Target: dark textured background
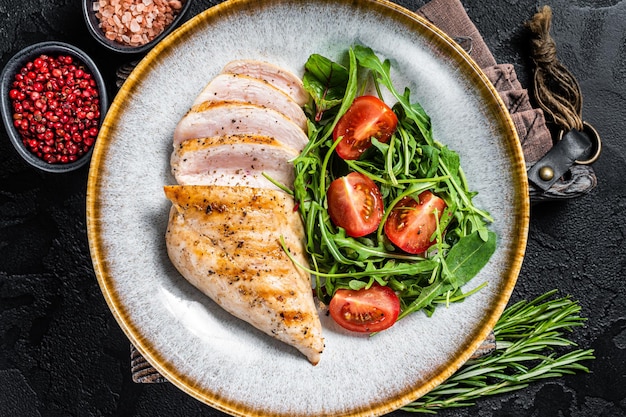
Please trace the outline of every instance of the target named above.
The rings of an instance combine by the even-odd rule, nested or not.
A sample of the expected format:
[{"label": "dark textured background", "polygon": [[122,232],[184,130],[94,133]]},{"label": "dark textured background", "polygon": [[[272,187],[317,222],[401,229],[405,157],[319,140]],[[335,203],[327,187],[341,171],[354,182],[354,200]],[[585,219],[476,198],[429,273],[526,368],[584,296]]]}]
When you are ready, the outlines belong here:
[{"label": "dark textured background", "polygon": [[[594,166],[600,184],[589,195],[574,201],[543,204],[532,209],[528,252],[512,300],[529,299],[555,288],[579,301],[588,324],[571,335],[581,348],[594,348],[598,359],[588,363],[591,373],[540,382],[516,393],[480,400],[476,406],[439,413],[443,416],[600,416],[613,417],[626,416],[626,208],[626,140],[626,0],[554,0],[543,3],[530,0],[466,0],[462,1],[499,63],[513,63],[525,87],[530,75],[524,22],[530,18],[540,5],[548,4],[554,9],[553,35],[557,42],[559,58],[579,79],[584,97],[584,118],[598,130],[604,141],[604,153]],[[55,175],[37,172],[21,161],[2,130],[0,140],[0,416],[219,416],[224,415],[193,399],[170,384],[140,385],[132,383],[129,370],[129,344],[107,308],[96,281],[89,256],[85,217],[85,195],[88,167],[71,174]],[[115,68],[130,59],[106,51],[89,36],[82,18],[79,0],[0,0],[0,62],[3,66],[16,51],[32,43],[55,39],[75,44],[91,55],[101,68],[114,95]],[[189,17],[220,1],[195,1]],[[399,2],[413,10],[425,3],[420,0]],[[392,416],[414,415],[397,411]]]}]

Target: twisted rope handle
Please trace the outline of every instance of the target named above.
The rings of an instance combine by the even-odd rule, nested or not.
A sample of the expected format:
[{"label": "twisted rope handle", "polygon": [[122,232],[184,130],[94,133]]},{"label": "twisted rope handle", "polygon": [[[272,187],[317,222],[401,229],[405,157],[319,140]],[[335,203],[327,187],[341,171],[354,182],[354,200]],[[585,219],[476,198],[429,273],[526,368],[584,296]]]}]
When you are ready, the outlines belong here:
[{"label": "twisted rope handle", "polygon": [[550,33],[552,11],[549,6],[543,6],[526,25],[535,36],[531,41],[531,56],[535,64],[534,79],[534,93],[537,103],[552,120],[557,125],[565,131],[573,129],[583,131],[582,108],[582,96],[579,84],[576,79],[562,63],[557,59],[556,44]]}]

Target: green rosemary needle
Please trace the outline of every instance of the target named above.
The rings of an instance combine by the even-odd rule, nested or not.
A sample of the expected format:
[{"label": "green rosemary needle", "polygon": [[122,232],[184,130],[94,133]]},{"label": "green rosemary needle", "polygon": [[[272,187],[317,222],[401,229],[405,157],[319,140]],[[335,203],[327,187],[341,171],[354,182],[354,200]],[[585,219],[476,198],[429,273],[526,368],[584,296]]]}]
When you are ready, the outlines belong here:
[{"label": "green rosemary needle", "polygon": [[493,353],[469,361],[446,381],[424,396],[402,408],[405,411],[435,414],[437,410],[462,407],[474,405],[475,400],[485,396],[500,394],[525,388],[531,383],[542,379],[558,377],[579,372],[589,372],[588,368],[579,362],[594,359],[593,349],[577,349],[558,356],[554,349],[577,345],[562,334],[584,324],[585,319],[579,316],[580,306],[568,297],[552,298],[558,290],[552,290],[529,302],[521,301],[506,308],[493,330],[496,341],[496,348]]}]

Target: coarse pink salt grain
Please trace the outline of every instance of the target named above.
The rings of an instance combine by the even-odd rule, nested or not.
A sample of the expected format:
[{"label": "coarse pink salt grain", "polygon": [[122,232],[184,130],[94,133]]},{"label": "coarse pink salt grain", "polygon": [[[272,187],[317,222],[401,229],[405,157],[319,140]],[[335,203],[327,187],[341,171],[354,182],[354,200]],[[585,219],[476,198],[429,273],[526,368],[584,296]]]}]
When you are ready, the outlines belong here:
[{"label": "coarse pink salt grain", "polygon": [[159,35],[171,24],[182,8],[184,1],[178,0],[98,0],[93,2],[93,9],[99,21],[99,25],[106,38],[130,46],[141,46],[151,41]]},{"label": "coarse pink salt grain", "polygon": [[140,25],[135,18],[130,22],[130,28],[131,32],[135,33],[140,31],[141,30],[141,26]]}]

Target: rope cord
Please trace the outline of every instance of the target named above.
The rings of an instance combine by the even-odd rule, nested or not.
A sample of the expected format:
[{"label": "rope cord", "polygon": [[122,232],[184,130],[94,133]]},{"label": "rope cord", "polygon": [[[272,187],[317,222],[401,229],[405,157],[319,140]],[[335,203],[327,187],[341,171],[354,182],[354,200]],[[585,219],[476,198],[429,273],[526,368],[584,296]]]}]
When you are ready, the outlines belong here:
[{"label": "rope cord", "polygon": [[578,82],[565,66],[561,64],[557,57],[556,43],[550,34],[552,11],[549,6],[543,6],[526,25],[534,36],[531,40],[531,56],[535,64],[534,79],[534,95],[537,103],[556,125],[567,131],[572,129],[583,130],[582,111],[582,94]]}]

